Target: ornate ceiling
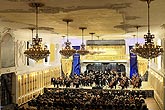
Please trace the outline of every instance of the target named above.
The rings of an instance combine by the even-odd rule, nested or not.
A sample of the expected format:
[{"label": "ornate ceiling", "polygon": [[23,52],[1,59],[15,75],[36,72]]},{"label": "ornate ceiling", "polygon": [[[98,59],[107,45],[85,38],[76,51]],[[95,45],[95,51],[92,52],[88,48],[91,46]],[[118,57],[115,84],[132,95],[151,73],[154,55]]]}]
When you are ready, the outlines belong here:
[{"label": "ornate ceiling", "polygon": [[[98,35],[101,36],[100,39],[116,39],[126,37],[130,35],[136,34],[136,28],[133,26],[140,25],[145,26],[139,29],[142,36],[147,33],[147,3],[143,1],[137,0],[0,0],[0,21],[1,27],[6,28],[10,28],[16,30],[27,30],[27,32],[30,32],[26,29],[35,25],[35,11],[31,6],[30,8],[28,4],[32,2],[40,2],[46,5],[40,9],[39,20],[39,25],[40,29],[43,33],[47,33],[65,35],[66,33],[66,23],[61,20],[65,18],[70,18],[74,20],[73,22],[69,24],[69,34],[73,36],[81,36],[81,30],[79,30],[79,27],[86,26],[88,29],[83,33],[86,35],[85,39],[90,39],[89,32],[94,32]],[[159,27],[165,23],[165,7],[164,9],[165,4],[165,0],[156,0],[151,3],[151,32],[156,33],[160,31],[162,27]]]}]

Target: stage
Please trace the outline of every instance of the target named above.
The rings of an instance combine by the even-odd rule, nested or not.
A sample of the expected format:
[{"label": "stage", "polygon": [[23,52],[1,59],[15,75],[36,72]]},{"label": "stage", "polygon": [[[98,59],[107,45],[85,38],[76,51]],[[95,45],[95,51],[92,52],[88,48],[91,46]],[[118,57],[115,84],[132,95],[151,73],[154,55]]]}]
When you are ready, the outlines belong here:
[{"label": "stage", "polygon": [[101,89],[111,91],[121,91],[119,90],[128,91],[145,91],[146,92],[146,96],[152,98],[154,98],[154,89],[147,83],[149,82],[144,82],[143,80],[142,85],[140,88],[133,88],[130,84],[130,87],[123,89],[122,90],[120,86],[118,86],[115,88],[117,89],[113,88],[112,89],[107,86],[102,87],[98,87],[94,85],[90,86],[81,86],[78,88],[74,87],[72,83],[71,86],[72,87],[66,88],[65,86],[63,87],[64,86],[59,86],[59,88],[55,87],[52,85],[43,89],[45,90],[43,91],[48,90],[62,89],[66,89],[64,88],[69,89],[87,89],[85,90],[90,89]]}]

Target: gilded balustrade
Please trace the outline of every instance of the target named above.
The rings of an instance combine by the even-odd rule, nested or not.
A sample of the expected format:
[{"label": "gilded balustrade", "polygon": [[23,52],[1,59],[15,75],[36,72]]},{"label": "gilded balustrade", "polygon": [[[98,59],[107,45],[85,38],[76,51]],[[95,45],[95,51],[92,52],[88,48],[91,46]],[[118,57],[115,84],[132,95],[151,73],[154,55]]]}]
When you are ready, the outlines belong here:
[{"label": "gilded balustrade", "polygon": [[17,76],[17,81],[18,85],[17,92],[17,103],[20,105],[24,103],[25,103],[30,100],[34,97],[35,97],[39,94],[42,94],[43,92],[43,88],[47,86],[51,85],[51,77],[59,77],[60,75],[60,67],[57,67],[53,68],[45,70],[38,71],[29,73],[25,73],[18,75]]},{"label": "gilded balustrade", "polygon": [[87,55],[83,57],[81,57],[81,60],[96,60],[94,61],[102,60],[106,60],[110,61],[111,59],[111,61],[118,60],[128,60],[129,57],[126,55]]}]

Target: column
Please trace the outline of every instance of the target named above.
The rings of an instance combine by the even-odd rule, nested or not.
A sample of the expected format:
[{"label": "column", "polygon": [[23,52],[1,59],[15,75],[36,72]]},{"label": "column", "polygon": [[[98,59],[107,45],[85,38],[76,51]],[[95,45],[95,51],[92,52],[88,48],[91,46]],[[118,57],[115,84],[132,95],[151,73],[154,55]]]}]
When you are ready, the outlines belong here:
[{"label": "column", "polygon": [[17,88],[18,90],[17,85],[17,81],[16,74],[14,72],[12,75],[12,89],[11,87],[12,91],[12,99],[13,97],[12,102],[15,103],[17,102],[17,96],[16,98],[17,94],[16,95],[17,91]]},{"label": "column", "polygon": [[1,43],[2,39],[1,34],[0,32],[0,110],[1,108],[1,99],[2,95],[1,84]]},{"label": "column", "polygon": [[161,61],[162,65],[161,63],[162,67],[162,70],[165,70],[165,38],[161,39],[162,43],[161,41],[162,44],[161,44],[164,50],[163,54],[161,56]]},{"label": "column", "polygon": [[165,76],[163,79],[163,93],[162,93],[164,98],[163,99],[163,110],[165,110]]},{"label": "column", "polygon": [[[1,44],[2,40],[1,33],[0,34],[0,71],[1,69]],[[1,75],[1,70],[0,73]]]},{"label": "column", "polygon": [[19,100],[19,104],[23,103],[22,102],[22,94],[23,96],[22,91],[22,76],[20,74],[18,78],[19,78],[19,95],[20,99]]},{"label": "column", "polygon": [[[165,71],[165,37],[164,39],[165,35],[165,27],[163,24],[162,27],[163,31],[162,36],[163,36],[161,40],[161,46],[163,47],[164,51],[162,55],[161,56],[161,69],[163,72],[165,76],[164,69]],[[163,110],[165,110],[165,77],[163,77],[163,93],[162,93],[164,98],[163,99]]]},{"label": "column", "polygon": [[[165,38],[164,38],[160,41],[162,41],[162,46],[164,50],[164,51],[161,57],[162,60],[161,61],[162,65],[161,63],[163,72],[165,69]],[[162,99],[164,99],[163,102],[164,107],[163,105],[163,110],[165,110],[165,77],[163,79],[163,84],[164,92],[163,90],[164,93],[162,93],[164,98]],[[164,36],[165,36],[165,35],[164,34]],[[164,74],[165,74],[165,73],[164,72]]]},{"label": "column", "polygon": [[0,110],[1,108],[1,101],[2,93],[1,80],[1,71],[0,74]]}]

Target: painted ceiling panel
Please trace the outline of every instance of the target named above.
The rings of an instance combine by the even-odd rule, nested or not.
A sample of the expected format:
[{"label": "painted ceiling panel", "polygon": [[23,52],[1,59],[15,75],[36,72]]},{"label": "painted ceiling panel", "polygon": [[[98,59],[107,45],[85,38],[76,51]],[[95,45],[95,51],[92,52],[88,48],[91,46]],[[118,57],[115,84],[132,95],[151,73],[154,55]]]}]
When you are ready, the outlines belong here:
[{"label": "painted ceiling panel", "polygon": [[[140,29],[141,33],[146,34],[147,28],[146,29],[147,21],[147,3],[143,2],[139,0],[0,0],[1,4],[0,5],[0,22],[1,26],[9,27],[9,28],[17,30],[20,29],[25,29],[31,26],[35,26],[35,10],[28,5],[29,3],[34,2],[40,2],[46,5],[40,9],[39,20],[39,25],[41,31],[46,32],[43,30],[49,31],[50,33],[54,32],[62,35],[66,35],[66,23],[61,20],[64,18],[70,18],[74,20],[73,22],[69,24],[69,31],[71,36],[78,36],[80,39],[81,31],[77,28],[84,26],[88,27],[84,34],[88,40],[89,38],[89,32],[94,32],[98,35],[102,36],[102,38],[107,39],[112,39],[112,36],[120,36],[121,38],[126,37],[123,35],[128,34],[132,35],[136,33],[134,26],[139,25],[144,25],[143,29]],[[152,32],[159,30],[161,30],[161,25],[165,23],[165,14],[161,14],[165,12],[165,0],[156,0],[151,3],[151,12],[150,16],[151,20],[151,26]]]}]

